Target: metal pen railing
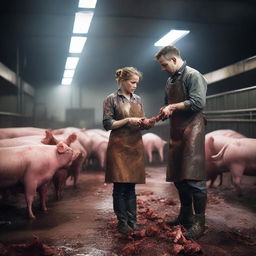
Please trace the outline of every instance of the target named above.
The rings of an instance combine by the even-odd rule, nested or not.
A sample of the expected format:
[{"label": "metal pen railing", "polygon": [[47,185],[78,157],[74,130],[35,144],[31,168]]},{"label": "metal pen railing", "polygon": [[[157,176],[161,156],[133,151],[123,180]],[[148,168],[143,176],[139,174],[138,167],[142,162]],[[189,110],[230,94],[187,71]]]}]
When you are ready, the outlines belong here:
[{"label": "metal pen railing", "polygon": [[249,108],[247,109],[241,109],[223,110],[205,111],[204,114],[206,115],[207,121],[211,121],[211,122],[215,121],[222,122],[256,122],[256,108]]}]

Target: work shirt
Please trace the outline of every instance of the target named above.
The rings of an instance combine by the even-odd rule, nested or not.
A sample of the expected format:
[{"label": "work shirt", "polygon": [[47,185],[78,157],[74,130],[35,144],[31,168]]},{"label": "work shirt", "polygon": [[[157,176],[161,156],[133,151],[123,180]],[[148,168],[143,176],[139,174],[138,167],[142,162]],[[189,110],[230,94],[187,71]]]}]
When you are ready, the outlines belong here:
[{"label": "work shirt", "polygon": [[174,83],[177,79],[182,78],[182,83],[184,84],[185,88],[185,96],[186,100],[184,102],[185,105],[187,110],[198,111],[200,111],[205,107],[206,101],[207,82],[203,76],[200,72],[186,65],[186,61],[185,60],[183,64],[181,67],[174,75],[170,76],[167,82],[165,90],[165,105],[168,105],[168,90],[171,89],[169,86],[170,83]]},{"label": "work shirt", "polygon": [[116,120],[117,109],[119,105],[118,102],[125,103],[131,102],[129,103],[135,103],[140,104],[143,111],[143,116],[145,116],[143,107],[140,96],[139,96],[135,94],[131,94],[131,97],[129,101],[124,95],[123,95],[121,90],[120,89],[115,92],[109,95],[105,100],[103,104],[103,125],[106,130],[111,130],[113,122],[117,121]]}]

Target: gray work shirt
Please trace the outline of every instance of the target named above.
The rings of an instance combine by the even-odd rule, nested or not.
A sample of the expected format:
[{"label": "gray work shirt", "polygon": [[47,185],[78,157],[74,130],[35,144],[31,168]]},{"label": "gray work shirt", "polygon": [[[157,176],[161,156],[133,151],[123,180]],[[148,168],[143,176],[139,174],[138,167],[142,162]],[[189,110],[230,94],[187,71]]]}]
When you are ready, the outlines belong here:
[{"label": "gray work shirt", "polygon": [[194,111],[202,111],[205,106],[206,102],[207,82],[206,80],[200,72],[186,65],[186,64],[185,60],[184,63],[178,71],[167,80],[167,82],[165,90],[165,105],[168,105],[168,84],[173,83],[177,80],[181,78],[181,80],[185,88],[185,90],[186,100],[184,101],[186,108],[186,109]]},{"label": "gray work shirt", "polygon": [[120,89],[119,90],[111,94],[104,100],[103,107],[103,125],[106,130],[111,130],[113,122],[117,121],[116,120],[116,115],[119,104],[117,103],[126,103],[130,102],[131,103],[135,103],[140,104],[143,111],[143,116],[145,115],[144,113],[144,109],[142,104],[140,96],[139,96],[135,94],[131,94],[131,97],[129,101],[122,93]]}]

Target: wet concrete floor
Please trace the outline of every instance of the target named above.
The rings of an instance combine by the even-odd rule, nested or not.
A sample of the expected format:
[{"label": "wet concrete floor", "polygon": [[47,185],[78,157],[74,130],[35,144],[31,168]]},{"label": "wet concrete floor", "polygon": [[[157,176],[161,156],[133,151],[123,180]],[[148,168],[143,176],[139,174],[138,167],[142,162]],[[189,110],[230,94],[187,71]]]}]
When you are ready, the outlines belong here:
[{"label": "wet concrete floor", "polygon": [[[121,255],[120,249],[121,245],[125,245],[125,241],[116,236],[110,229],[110,225],[115,219],[112,208],[112,184],[104,184],[104,172],[90,170],[82,172],[79,178],[79,189],[73,189],[71,181],[67,183],[62,200],[56,201],[52,190],[49,194],[48,213],[43,213],[39,211],[38,197],[34,204],[34,209],[37,219],[32,221],[28,220],[25,202],[23,194],[12,196],[6,201],[0,200],[0,243],[6,246],[15,243],[30,243],[33,239],[33,235],[38,236],[42,242],[55,248],[58,255]],[[242,186],[244,196],[240,198],[236,196],[235,192],[229,181],[229,173],[224,175],[224,183],[222,187],[209,190],[206,222],[207,228],[205,235],[197,241],[201,246],[205,255],[224,255],[251,256],[256,255],[256,192],[255,177],[245,177]],[[164,218],[174,219],[179,210],[179,202],[177,193],[173,184],[165,182],[165,167],[159,166],[147,167],[147,185],[136,185],[138,199],[146,202],[149,208]],[[174,204],[168,205],[165,200],[172,200]],[[158,255],[153,249],[150,255]]]}]

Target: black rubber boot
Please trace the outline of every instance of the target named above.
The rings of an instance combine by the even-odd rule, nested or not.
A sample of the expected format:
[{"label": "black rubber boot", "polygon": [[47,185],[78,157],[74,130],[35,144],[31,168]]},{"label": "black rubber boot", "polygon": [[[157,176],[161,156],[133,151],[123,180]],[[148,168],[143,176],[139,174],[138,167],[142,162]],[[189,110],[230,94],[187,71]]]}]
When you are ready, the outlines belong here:
[{"label": "black rubber boot", "polygon": [[192,198],[192,194],[187,186],[184,184],[175,183],[175,185],[178,190],[181,205],[180,207],[180,211],[178,216],[176,220],[173,221],[168,223],[171,226],[178,225],[182,225],[186,228],[190,228],[193,224],[193,217]]},{"label": "black rubber boot", "polygon": [[187,206],[181,205],[179,214],[176,220],[167,223],[171,226],[179,225],[183,225],[185,228],[189,228],[194,224],[193,220],[193,216],[192,205],[191,206]]},{"label": "black rubber boot", "polygon": [[189,229],[187,231],[185,235],[187,239],[196,239],[200,237],[204,234],[205,228],[205,212],[207,200],[207,196],[206,194],[198,193],[193,195],[194,205],[195,214],[194,218],[194,222],[193,226]]},{"label": "black rubber boot", "polygon": [[113,205],[114,211],[116,215],[118,220],[118,224],[117,228],[119,232],[123,234],[127,234],[131,231],[132,231],[130,227],[128,226],[127,222],[128,218],[127,214],[126,201],[123,195],[119,195],[117,196],[113,196]]},{"label": "black rubber boot", "polygon": [[126,201],[127,205],[127,213],[128,219],[127,223],[132,230],[134,231],[138,231],[139,229],[139,227],[137,225],[137,219],[136,202],[136,196],[132,196],[134,197],[128,198]]}]

